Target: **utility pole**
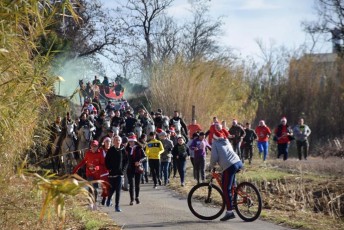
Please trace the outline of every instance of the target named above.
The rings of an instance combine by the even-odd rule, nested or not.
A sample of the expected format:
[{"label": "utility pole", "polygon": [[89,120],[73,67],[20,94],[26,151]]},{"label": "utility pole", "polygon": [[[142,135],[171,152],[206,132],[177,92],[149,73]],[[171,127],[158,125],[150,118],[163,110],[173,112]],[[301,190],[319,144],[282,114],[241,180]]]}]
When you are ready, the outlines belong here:
[{"label": "utility pole", "polygon": [[195,120],[195,105],[192,105],[192,120],[191,121]]}]

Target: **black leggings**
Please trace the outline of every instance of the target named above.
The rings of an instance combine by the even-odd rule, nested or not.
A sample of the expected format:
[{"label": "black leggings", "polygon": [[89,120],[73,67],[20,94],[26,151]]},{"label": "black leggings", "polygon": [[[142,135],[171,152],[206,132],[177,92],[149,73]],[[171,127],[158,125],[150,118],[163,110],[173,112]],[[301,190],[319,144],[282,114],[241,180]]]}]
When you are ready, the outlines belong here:
[{"label": "black leggings", "polygon": [[[141,176],[143,175],[136,173],[129,173],[127,174],[129,186],[129,192],[131,201],[135,200],[134,199],[134,187],[135,187],[135,198],[138,198],[139,196],[140,188],[140,184]],[[135,182],[135,186],[134,186],[134,182]]]}]

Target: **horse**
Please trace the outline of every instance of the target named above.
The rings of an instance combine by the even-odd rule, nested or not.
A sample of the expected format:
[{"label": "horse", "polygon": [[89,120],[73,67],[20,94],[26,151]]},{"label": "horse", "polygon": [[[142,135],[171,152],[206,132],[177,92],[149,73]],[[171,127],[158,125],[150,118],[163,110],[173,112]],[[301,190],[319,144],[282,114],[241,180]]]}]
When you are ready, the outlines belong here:
[{"label": "horse", "polygon": [[110,129],[111,123],[110,125],[110,120],[106,119],[106,121],[105,119],[102,125],[102,131],[98,139],[99,141],[103,139],[102,138],[106,136],[109,129]]},{"label": "horse", "polygon": [[58,127],[54,127],[57,129],[55,130],[54,131],[54,140],[49,146],[48,154],[52,157],[51,159],[52,167],[54,172],[58,173],[59,170],[61,165],[60,158],[59,156],[61,151],[61,144],[60,146],[61,140],[60,142],[61,136],[61,129]]},{"label": "horse", "polygon": [[119,135],[120,131],[120,127],[118,126],[112,126],[111,128],[114,134],[115,135]]},{"label": "horse", "polygon": [[173,126],[175,127],[175,131],[177,134],[181,134],[181,126],[182,128],[180,121],[180,120],[175,121],[177,120],[172,120],[173,122]]},{"label": "horse", "polygon": [[153,122],[152,121],[148,121],[146,128],[146,130],[145,130],[147,135],[148,135],[152,132],[155,132],[156,127],[155,126]]},{"label": "horse", "polygon": [[78,149],[81,156],[80,155],[80,159],[83,158],[85,153],[88,148],[89,150],[90,143],[92,140],[92,131],[89,125],[85,125],[81,127],[78,132]]},{"label": "horse", "polygon": [[163,121],[162,124],[162,128],[164,131],[169,130],[169,118],[167,116],[163,116],[162,121]]},{"label": "horse", "polygon": [[64,166],[65,173],[70,174],[77,163],[74,154],[75,149],[76,151],[75,139],[77,138],[74,130],[75,124],[73,121],[69,122],[67,120],[66,129],[66,135],[62,143],[62,148],[61,146],[62,154],[62,163]]},{"label": "horse", "polygon": [[142,134],[143,128],[142,130],[142,125],[140,123],[136,123],[134,130],[134,132],[138,139],[139,138],[140,138]]}]

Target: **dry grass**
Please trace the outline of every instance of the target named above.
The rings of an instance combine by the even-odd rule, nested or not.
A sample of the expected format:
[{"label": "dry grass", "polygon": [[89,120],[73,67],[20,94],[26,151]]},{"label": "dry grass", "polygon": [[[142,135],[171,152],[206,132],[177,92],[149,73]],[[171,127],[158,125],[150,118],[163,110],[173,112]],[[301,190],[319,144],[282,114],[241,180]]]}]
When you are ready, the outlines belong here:
[{"label": "dry grass", "polygon": [[88,204],[82,196],[80,196],[76,199],[66,198],[66,217],[64,223],[61,224],[54,211],[54,207],[50,205],[52,215],[50,217],[46,216],[42,221],[39,221],[39,217],[43,201],[43,197],[32,189],[32,178],[27,178],[27,180],[17,177],[13,177],[9,180],[12,186],[6,187],[1,186],[0,191],[3,196],[0,202],[0,225],[2,229],[56,229],[60,228],[67,229],[120,229],[119,227],[115,226],[113,222],[106,214],[96,211],[88,211]]}]

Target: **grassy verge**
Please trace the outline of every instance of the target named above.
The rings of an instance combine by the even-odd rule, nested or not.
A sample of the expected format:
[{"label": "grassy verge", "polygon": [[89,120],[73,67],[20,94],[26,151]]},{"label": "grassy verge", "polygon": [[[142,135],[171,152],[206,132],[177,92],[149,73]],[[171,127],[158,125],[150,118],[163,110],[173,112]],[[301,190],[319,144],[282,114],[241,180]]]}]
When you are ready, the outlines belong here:
[{"label": "grassy verge", "polygon": [[[343,206],[344,183],[342,171],[342,159],[334,159],[324,160],[320,158],[314,158],[307,161],[297,161],[292,159],[286,162],[274,160],[270,160],[267,164],[263,164],[257,159],[250,165],[246,165],[243,171],[237,175],[238,181],[250,181],[258,187],[261,193],[263,201],[263,211],[260,218],[266,220],[293,228],[302,229],[317,230],[344,229]],[[192,169],[190,162],[187,172],[186,186],[181,188],[179,178],[171,179],[170,188],[184,195],[197,183],[192,177]],[[319,172],[319,165],[322,165]]]},{"label": "grassy verge", "polygon": [[0,205],[0,223],[1,229],[71,229],[76,230],[80,229],[85,230],[97,229],[116,230],[120,229],[106,214],[96,211],[89,211],[87,203],[82,197],[70,198],[66,199],[66,215],[64,224],[60,222],[57,217],[53,206],[49,207],[51,215],[46,215],[43,221],[39,221],[39,217],[43,201],[43,197],[38,193],[32,190],[32,182],[29,177],[25,180],[17,177],[10,178],[11,184],[10,186],[1,186],[0,191],[3,196]]}]

